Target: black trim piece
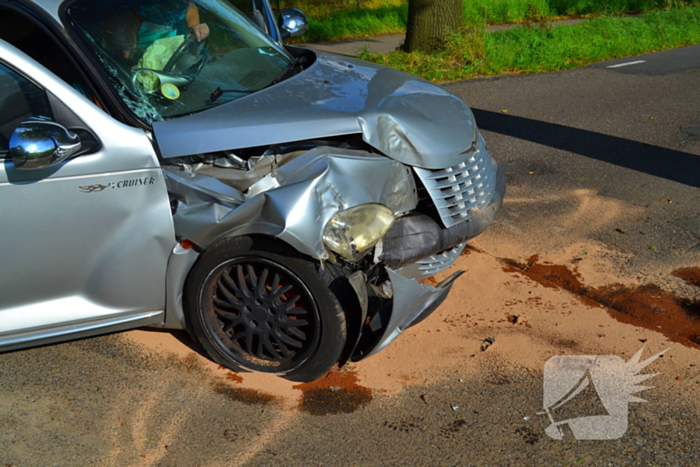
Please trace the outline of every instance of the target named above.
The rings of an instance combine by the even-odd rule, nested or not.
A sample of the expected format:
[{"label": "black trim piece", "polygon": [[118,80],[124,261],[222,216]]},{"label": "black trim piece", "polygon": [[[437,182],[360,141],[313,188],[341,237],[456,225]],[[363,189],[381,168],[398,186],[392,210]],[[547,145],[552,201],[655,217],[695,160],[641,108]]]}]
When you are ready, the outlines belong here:
[{"label": "black trim piece", "polygon": [[[73,67],[80,75],[83,81],[91,88],[90,90],[100,104],[104,104],[103,94],[99,92],[95,82],[94,75],[87,72],[84,68],[84,60],[81,56],[76,57],[77,47],[72,43],[71,39],[61,32],[61,24],[57,24],[52,16],[39,11],[32,10],[26,5],[12,1],[4,4],[0,6],[0,10],[5,9],[21,15],[30,21],[46,35],[51,41],[59,47],[66,57],[70,60]],[[20,49],[18,49],[31,58],[35,59]],[[43,67],[45,65],[37,60]]]}]

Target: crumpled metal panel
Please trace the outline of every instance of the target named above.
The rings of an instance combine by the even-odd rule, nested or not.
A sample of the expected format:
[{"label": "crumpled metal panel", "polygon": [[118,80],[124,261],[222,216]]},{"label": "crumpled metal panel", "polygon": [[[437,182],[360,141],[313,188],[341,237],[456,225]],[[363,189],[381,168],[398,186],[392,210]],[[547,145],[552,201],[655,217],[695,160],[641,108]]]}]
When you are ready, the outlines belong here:
[{"label": "crumpled metal panel", "polygon": [[187,249],[178,243],[174,247],[169,259],[166,280],[166,307],[165,320],[162,327],[169,329],[186,329],[186,323],[183,302],[183,296],[186,280],[189,272],[199,257],[199,253],[193,249]]},{"label": "crumpled metal panel", "polygon": [[326,147],[319,147],[305,153],[264,177],[243,193],[211,177],[198,174],[195,169],[165,168],[168,190],[179,202],[174,218],[176,235],[181,238],[187,238],[204,249],[221,238],[250,234],[265,234],[281,239],[302,253],[321,260],[329,258],[322,240],[322,229],[336,212],[365,203],[378,203],[387,206],[396,214],[410,211],[417,206],[417,194],[414,180],[409,168],[384,156],[372,156],[365,152]]},{"label": "crumpled metal panel", "polygon": [[463,161],[453,166],[441,169],[431,170],[418,168],[414,169],[426,188],[438,211],[443,224],[448,228],[472,217],[474,213],[486,207],[492,199],[496,183],[496,171],[493,167],[493,161],[486,149],[484,140],[479,133],[478,142],[465,156]]},{"label": "crumpled metal panel", "polygon": [[464,271],[457,271],[435,287],[428,286],[420,283],[413,279],[406,278],[397,272],[387,268],[393,291],[393,302],[391,316],[382,336],[374,347],[369,351],[365,357],[375,354],[384,348],[410,326],[424,319],[442,303],[449,293],[454,282]]},{"label": "crumpled metal panel", "polygon": [[168,158],[244,148],[265,146],[303,140],[361,133],[365,141],[391,158],[409,165],[431,169],[440,169],[460,163],[465,157],[460,154],[472,146],[476,138],[476,125],[471,111],[461,99],[436,85],[408,74],[362,61],[318,52],[317,61],[299,74],[271,87],[214,108],[188,116],[153,124],[154,134],[163,157]]}]

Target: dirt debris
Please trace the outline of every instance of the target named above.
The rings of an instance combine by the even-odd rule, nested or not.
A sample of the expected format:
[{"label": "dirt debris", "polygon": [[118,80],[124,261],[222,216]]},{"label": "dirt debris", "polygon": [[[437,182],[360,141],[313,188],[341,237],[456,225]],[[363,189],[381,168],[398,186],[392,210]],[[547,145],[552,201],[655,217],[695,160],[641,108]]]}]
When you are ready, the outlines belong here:
[{"label": "dirt debris", "polygon": [[[510,259],[501,259],[504,272],[517,272],[548,288],[561,288],[575,294],[588,305],[604,306],[612,317],[625,324],[630,324],[663,333],[670,340],[692,347],[700,348],[700,300],[680,297],[662,289],[657,285],[653,284],[633,286],[614,284],[594,288],[585,286],[576,268],[572,270],[565,266],[544,263],[540,264],[538,255],[533,255],[524,262],[520,262]],[[675,271],[671,274],[693,285],[700,285],[700,268],[684,268]]]},{"label": "dirt debris", "polygon": [[257,390],[239,388],[217,380],[212,386],[213,391],[216,393],[224,396],[231,400],[241,402],[250,405],[270,405],[279,401],[276,397]]},{"label": "dirt debris", "polygon": [[677,269],[672,272],[672,276],[677,277],[685,281],[689,285],[700,287],[700,267],[687,267],[683,268]]},{"label": "dirt debris", "polygon": [[357,375],[354,371],[346,370],[333,370],[320,379],[313,382],[300,384],[292,387],[302,391],[302,397],[299,405],[299,409],[312,415],[323,415],[343,413],[351,413],[368,404],[372,401],[373,397],[371,389],[358,385]]},{"label": "dirt debris", "polygon": [[217,368],[220,370],[227,371],[227,374],[224,376],[225,380],[234,383],[241,383],[243,382],[243,378],[236,372],[229,370],[226,367],[220,366]]},{"label": "dirt debris", "polygon": [[482,352],[486,350],[493,344],[494,344],[496,339],[493,337],[489,337],[484,339],[483,340],[480,347],[480,348]]}]

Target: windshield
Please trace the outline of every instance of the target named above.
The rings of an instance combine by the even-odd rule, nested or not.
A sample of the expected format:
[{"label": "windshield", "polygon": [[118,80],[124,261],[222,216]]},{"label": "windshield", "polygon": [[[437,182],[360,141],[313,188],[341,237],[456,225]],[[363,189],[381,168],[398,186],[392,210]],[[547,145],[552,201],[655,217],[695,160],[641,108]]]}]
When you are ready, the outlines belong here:
[{"label": "windshield", "polygon": [[287,52],[262,31],[254,12],[252,21],[227,0],[79,0],[72,4],[67,12],[70,21],[80,40],[103,68],[119,96],[138,117],[149,123],[198,112],[245,96],[279,81],[293,68],[294,62]]}]

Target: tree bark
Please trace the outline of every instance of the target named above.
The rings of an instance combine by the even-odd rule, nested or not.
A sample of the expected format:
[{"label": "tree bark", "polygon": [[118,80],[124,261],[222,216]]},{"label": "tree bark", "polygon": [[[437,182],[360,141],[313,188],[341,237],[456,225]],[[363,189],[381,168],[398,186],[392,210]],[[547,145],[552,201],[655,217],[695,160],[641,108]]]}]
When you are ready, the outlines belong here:
[{"label": "tree bark", "polygon": [[429,52],[437,50],[443,47],[450,35],[463,25],[463,17],[462,0],[409,0],[408,21],[406,38],[402,49],[406,52],[420,51]]}]

